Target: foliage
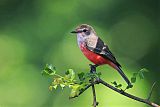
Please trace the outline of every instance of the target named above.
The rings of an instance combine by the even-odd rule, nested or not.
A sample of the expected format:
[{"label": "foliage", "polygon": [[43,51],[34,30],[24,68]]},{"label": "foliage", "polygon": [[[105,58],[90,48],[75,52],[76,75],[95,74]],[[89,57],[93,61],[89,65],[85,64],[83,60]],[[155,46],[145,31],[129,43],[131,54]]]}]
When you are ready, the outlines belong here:
[{"label": "foliage", "polygon": [[[144,79],[144,73],[149,72],[149,70],[145,68],[143,68],[137,72],[134,72],[131,78],[131,83],[133,83],[131,84],[136,83],[137,77],[141,78],[139,79]],[[113,82],[111,82],[115,87],[121,89],[122,85],[123,84],[119,84],[115,81]],[[132,85],[128,85],[125,89],[124,91],[127,89],[131,88],[134,86]]]},{"label": "foliage", "polygon": [[[48,76],[52,76],[53,78],[53,80],[50,86],[49,85],[49,90],[52,91],[53,89],[57,89],[58,86],[62,88],[63,90],[66,86],[67,87],[71,89],[70,98],[74,97],[79,96],[79,94],[86,86],[90,84],[90,79],[93,78],[98,78],[96,77],[100,78],[101,74],[101,72],[97,73],[87,73],[81,72],[77,74],[78,78],[79,79],[76,79],[76,75],[73,69],[69,69],[65,72],[64,76],[62,76],[58,74],[56,74],[56,68],[51,65],[49,65],[47,64],[42,72],[42,75]],[[144,73],[149,71],[145,68],[141,69],[140,71],[133,73],[133,76],[131,78],[131,83],[135,83],[137,79],[138,76],[140,79],[144,79]],[[115,80],[114,82],[111,82],[115,87],[122,90],[122,84],[118,84]],[[131,86],[127,86],[124,90],[124,91],[128,89],[133,87],[133,85],[129,85]]]},{"label": "foliage", "polygon": [[101,73],[95,73],[95,74],[80,72],[82,73],[78,73],[78,78],[76,81],[76,76],[74,71],[72,70],[74,69],[69,69],[65,72],[64,76],[63,76],[56,74],[56,68],[51,65],[49,65],[47,64],[42,72],[42,75],[51,76],[53,77],[53,80],[50,86],[49,85],[49,90],[52,91],[53,89],[57,89],[58,85],[59,86],[63,89],[63,88],[67,87],[71,89],[70,97],[74,97],[79,95],[79,94],[89,83],[90,78],[93,78],[100,77]]},{"label": "foliage", "polygon": [[120,88],[121,90],[122,84],[118,84],[115,80],[114,82],[110,82],[117,88]]},{"label": "foliage", "polygon": [[142,69],[137,72],[133,73],[132,77],[131,78],[131,82],[134,83],[136,82],[138,76],[140,79],[144,79],[144,73],[148,72],[150,71],[145,68],[144,68]]}]

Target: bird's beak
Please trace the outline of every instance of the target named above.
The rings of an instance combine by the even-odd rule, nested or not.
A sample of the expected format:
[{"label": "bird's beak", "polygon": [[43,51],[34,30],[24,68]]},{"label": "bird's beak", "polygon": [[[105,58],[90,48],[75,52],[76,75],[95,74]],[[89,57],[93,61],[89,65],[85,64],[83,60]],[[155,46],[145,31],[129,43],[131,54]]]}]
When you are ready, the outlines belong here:
[{"label": "bird's beak", "polygon": [[76,31],[72,31],[69,33],[79,33]]}]

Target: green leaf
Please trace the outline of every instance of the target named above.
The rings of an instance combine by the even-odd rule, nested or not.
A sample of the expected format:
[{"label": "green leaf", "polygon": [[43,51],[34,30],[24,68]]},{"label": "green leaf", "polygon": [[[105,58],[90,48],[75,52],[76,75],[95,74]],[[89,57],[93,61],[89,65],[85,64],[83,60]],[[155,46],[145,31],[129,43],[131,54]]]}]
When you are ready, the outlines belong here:
[{"label": "green leaf", "polygon": [[60,85],[62,89],[66,86],[64,84],[60,84]]},{"label": "green leaf", "polygon": [[97,74],[99,78],[102,74],[100,73],[102,72],[99,72]]},{"label": "green leaf", "polygon": [[52,85],[56,85],[63,84],[63,82],[62,78],[54,78],[54,82],[53,80]]},{"label": "green leaf", "polygon": [[49,65],[50,64],[46,64],[45,68],[42,72],[42,75],[50,75],[51,76],[55,74],[56,72],[55,66],[54,68],[51,64]]},{"label": "green leaf", "polygon": [[110,82],[117,88],[121,88],[122,86],[122,84],[118,84],[115,80],[114,82]]},{"label": "green leaf", "polygon": [[135,83],[136,81],[136,77],[132,77],[131,79],[131,83]]},{"label": "green leaf", "polygon": [[118,88],[121,88],[122,86],[122,84],[119,84],[114,87]]},{"label": "green leaf", "polygon": [[73,85],[68,85],[69,88],[73,87],[71,86]]},{"label": "green leaf", "polygon": [[139,75],[140,79],[144,79],[144,75],[143,72],[140,72]]},{"label": "green leaf", "polygon": [[128,89],[133,87],[133,85],[129,85],[125,88]]},{"label": "green leaf", "polygon": [[84,75],[85,77],[85,73],[83,72],[80,73],[78,73],[78,77],[80,81],[84,81],[85,79]]},{"label": "green leaf", "polygon": [[75,71],[74,73],[73,69],[69,69],[65,72],[66,76],[65,76],[68,80],[69,78],[72,82],[74,80],[75,76]]},{"label": "green leaf", "polygon": [[137,72],[135,73],[133,73],[133,77],[135,77],[136,78],[138,74]]},{"label": "green leaf", "polygon": [[97,78],[98,76],[98,74],[96,73],[86,73],[85,76],[85,78]]},{"label": "green leaf", "polygon": [[54,86],[49,86],[49,90],[52,91],[53,87]]},{"label": "green leaf", "polygon": [[54,85],[53,88],[56,89],[58,85]]},{"label": "green leaf", "polygon": [[79,96],[80,90],[80,85],[76,84],[74,86],[73,84],[71,88],[72,88],[70,95],[70,97],[72,97]]},{"label": "green leaf", "polygon": [[149,72],[149,70],[145,68],[143,68],[139,71],[142,72]]},{"label": "green leaf", "polygon": [[144,74],[145,72],[149,72],[149,70],[145,68],[143,68],[139,71],[139,75],[140,79],[144,79]]},{"label": "green leaf", "polygon": [[114,84],[113,85],[117,86],[117,82],[115,81],[110,83]]}]

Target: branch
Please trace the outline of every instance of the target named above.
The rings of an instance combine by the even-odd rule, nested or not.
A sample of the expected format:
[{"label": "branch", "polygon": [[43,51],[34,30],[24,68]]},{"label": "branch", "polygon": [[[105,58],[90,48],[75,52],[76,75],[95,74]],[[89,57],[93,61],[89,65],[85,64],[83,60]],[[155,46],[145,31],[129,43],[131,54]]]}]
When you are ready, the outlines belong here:
[{"label": "branch", "polygon": [[121,94],[127,97],[135,100],[149,105],[153,107],[160,107],[158,104],[152,102],[147,99],[140,98],[138,97],[123,91],[123,90],[118,89],[109,84],[102,80],[102,79],[99,78],[95,81],[98,81],[95,83],[100,83],[109,88],[119,93],[120,94]]},{"label": "branch", "polygon": [[[98,78],[92,83],[91,83],[85,87],[85,89],[78,94],[80,95],[91,86],[94,84],[99,84],[99,83],[109,88],[114,91],[118,92],[120,94],[132,99],[137,101],[140,102],[144,103],[153,107],[160,107],[158,104],[152,102],[147,99],[144,99],[136,96],[128,93],[120,89],[118,89],[115,87],[111,85],[99,78]],[[71,97],[74,98],[79,96],[74,96],[76,97]]]},{"label": "branch", "polygon": [[[117,88],[113,86],[102,80],[96,72],[96,67],[98,66],[94,65],[90,65],[90,74],[92,74],[88,77],[91,78],[89,82],[91,83],[87,83],[87,85],[81,89],[77,89],[80,88],[80,84],[73,83],[73,85],[72,86],[71,81],[73,81],[75,77],[75,74],[73,70],[71,69],[69,69],[65,74],[67,75],[63,76],[65,77],[57,75],[55,72],[56,72],[55,68],[51,68],[53,67],[49,65],[46,65],[46,66],[42,73],[44,75],[55,76],[59,76],[56,78],[54,78],[53,84],[49,87],[51,91],[53,87],[54,88],[56,89],[57,85],[59,85],[63,88],[64,86],[68,86],[71,85],[74,92],[73,93],[72,97],[69,98],[74,98],[79,96],[80,95],[84,92],[91,87],[92,87],[93,97],[93,107],[94,107],[98,106],[98,102],[96,100],[96,96],[95,85],[97,84],[101,84],[111,89],[120,94],[129,98],[137,101],[140,102],[144,103],[153,107],[160,107],[159,105],[155,103],[150,101],[151,96],[153,91],[153,89],[155,85],[155,83],[152,85],[151,90],[149,94],[148,98],[145,99],[143,98],[138,97],[134,95],[130,94],[119,88]],[[84,78],[87,78],[83,75],[85,74],[81,74],[79,77],[80,81],[82,76],[82,80]],[[66,77],[66,81],[64,81],[65,79]],[[78,86],[78,87],[76,86],[77,84]]]},{"label": "branch", "polygon": [[[94,77],[91,77],[92,88],[93,98],[93,107],[94,107],[98,106],[98,102],[96,100],[96,93],[94,83]],[[90,70],[91,68],[90,73],[94,73],[92,74],[96,73],[96,66],[94,66],[90,64]]]},{"label": "branch", "polygon": [[98,106],[98,102],[96,100],[96,96],[95,87],[93,83],[92,87],[93,97],[93,107],[94,107]]},{"label": "branch", "polygon": [[[91,78],[91,83],[85,87],[82,91],[80,91],[79,95],[80,95],[91,86],[92,86],[93,98],[94,99],[93,102],[93,106],[96,107],[98,104],[98,102],[96,102],[96,94],[94,84],[99,84],[99,83],[113,90],[114,91],[119,93],[120,94],[132,99],[137,101],[140,102],[144,103],[153,107],[160,107],[159,105],[150,101],[150,99],[153,89],[155,85],[155,83],[153,84],[151,90],[149,94],[149,97],[146,99],[141,98],[134,95],[130,94],[126,92],[121,89],[119,89],[109,84],[98,77],[97,77],[95,81],[94,78]],[[90,70],[91,68],[90,72],[92,73],[96,73],[96,67],[98,67],[94,65],[90,65]],[[79,96],[74,96],[76,97],[71,97],[74,98]]]}]

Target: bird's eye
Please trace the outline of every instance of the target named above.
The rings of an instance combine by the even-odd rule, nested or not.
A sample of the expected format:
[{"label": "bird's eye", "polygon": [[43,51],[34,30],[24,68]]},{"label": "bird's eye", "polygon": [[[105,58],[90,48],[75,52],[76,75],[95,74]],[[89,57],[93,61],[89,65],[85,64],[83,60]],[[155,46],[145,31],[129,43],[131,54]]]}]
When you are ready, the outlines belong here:
[{"label": "bird's eye", "polygon": [[87,32],[87,29],[83,29],[83,32]]}]

